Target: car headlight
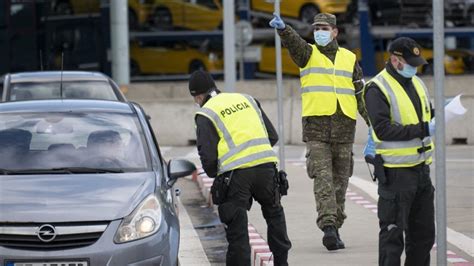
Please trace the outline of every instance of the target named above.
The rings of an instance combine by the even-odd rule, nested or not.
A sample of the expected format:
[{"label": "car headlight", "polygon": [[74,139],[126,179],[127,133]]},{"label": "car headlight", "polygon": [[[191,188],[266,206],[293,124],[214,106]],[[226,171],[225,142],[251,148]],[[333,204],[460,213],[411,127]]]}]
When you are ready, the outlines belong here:
[{"label": "car headlight", "polygon": [[454,61],[456,59],[454,57],[447,55],[445,55],[445,61],[450,63]]},{"label": "car headlight", "polygon": [[210,62],[213,62],[218,60],[218,57],[216,53],[210,53],[209,56],[209,58],[208,58]]},{"label": "car headlight", "polygon": [[114,240],[115,243],[123,243],[147,237],[157,232],[161,224],[162,217],[161,206],[158,200],[154,194],[152,194],[145,199],[131,214],[124,218],[117,231]]}]

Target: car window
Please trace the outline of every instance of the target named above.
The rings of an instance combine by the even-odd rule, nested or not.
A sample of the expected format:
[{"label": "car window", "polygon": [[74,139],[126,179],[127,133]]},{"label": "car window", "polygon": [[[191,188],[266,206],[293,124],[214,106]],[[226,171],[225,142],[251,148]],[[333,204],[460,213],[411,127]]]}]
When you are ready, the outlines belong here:
[{"label": "car window", "polygon": [[145,145],[144,136],[136,116],[129,114],[105,113],[96,112],[88,113],[56,113],[30,113],[0,114],[0,168],[20,170],[29,169],[49,169],[69,167],[79,167],[117,169],[125,171],[146,171],[150,169],[149,156],[148,150]]},{"label": "car window", "polygon": [[[73,99],[90,99],[113,100],[117,100],[117,97],[110,84],[106,81],[70,81],[68,82],[63,82],[62,87],[62,98]],[[56,99],[60,98],[60,82],[30,82],[14,83],[10,85],[11,89],[8,101],[38,100],[36,99]]]},{"label": "car window", "polygon": [[193,3],[204,6],[211,9],[218,9],[218,7],[214,1],[215,0],[192,0],[191,3]]}]

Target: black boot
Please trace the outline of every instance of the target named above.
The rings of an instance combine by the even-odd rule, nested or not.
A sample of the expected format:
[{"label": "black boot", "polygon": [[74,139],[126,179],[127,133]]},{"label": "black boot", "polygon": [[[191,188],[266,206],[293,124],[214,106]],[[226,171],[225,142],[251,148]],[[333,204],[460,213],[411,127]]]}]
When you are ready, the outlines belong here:
[{"label": "black boot", "polygon": [[323,245],[329,250],[337,250],[338,248],[338,240],[336,228],[333,226],[325,226],[323,229],[324,235],[322,241],[323,241]]},{"label": "black boot", "polygon": [[338,249],[343,249],[345,248],[345,244],[344,243],[340,237],[339,230],[336,230],[337,238],[337,243]]}]

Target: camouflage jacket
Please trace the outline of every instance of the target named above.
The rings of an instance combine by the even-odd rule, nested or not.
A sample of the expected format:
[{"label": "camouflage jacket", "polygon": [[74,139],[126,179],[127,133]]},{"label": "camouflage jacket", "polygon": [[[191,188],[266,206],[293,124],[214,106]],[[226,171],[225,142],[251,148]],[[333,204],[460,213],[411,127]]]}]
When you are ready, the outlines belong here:
[{"label": "camouflage jacket", "polygon": [[[356,121],[346,116],[342,111],[339,104],[336,113],[330,116],[317,116],[303,117],[303,141],[317,141],[343,143],[354,143]],[[299,36],[294,29],[287,25],[285,29],[278,31],[282,41],[282,45],[288,49],[291,57],[296,64],[301,68],[305,67],[309,60],[312,54],[312,46]],[[357,61],[354,66],[353,77],[353,83],[355,87],[356,97],[359,112],[368,125],[368,116],[364,105],[362,92],[364,84],[363,79],[363,73]],[[325,47],[317,46],[321,53],[328,57],[333,63],[339,46],[336,39],[333,41]]]}]

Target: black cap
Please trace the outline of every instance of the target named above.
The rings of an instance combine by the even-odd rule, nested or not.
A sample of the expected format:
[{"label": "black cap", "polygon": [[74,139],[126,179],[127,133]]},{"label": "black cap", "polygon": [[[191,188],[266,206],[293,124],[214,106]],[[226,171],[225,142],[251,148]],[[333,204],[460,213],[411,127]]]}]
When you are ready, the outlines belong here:
[{"label": "black cap", "polygon": [[390,45],[389,50],[390,53],[404,58],[407,63],[412,66],[417,67],[424,64],[427,64],[427,62],[421,55],[421,48],[419,44],[411,38],[405,37],[399,37],[393,41]]},{"label": "black cap", "polygon": [[194,96],[209,92],[212,89],[216,89],[216,86],[214,81],[212,77],[208,72],[202,70],[198,70],[194,72],[193,72],[190,78],[189,83],[189,90],[191,95]]}]

